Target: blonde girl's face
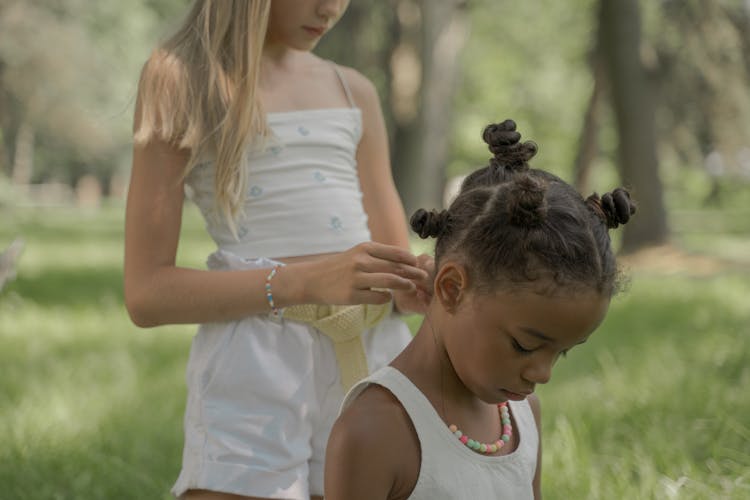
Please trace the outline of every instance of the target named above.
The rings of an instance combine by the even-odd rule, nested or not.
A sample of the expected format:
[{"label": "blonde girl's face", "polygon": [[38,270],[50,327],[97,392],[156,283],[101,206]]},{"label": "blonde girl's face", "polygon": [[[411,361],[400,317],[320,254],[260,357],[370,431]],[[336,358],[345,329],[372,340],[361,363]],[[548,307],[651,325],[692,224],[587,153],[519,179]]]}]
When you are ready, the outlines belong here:
[{"label": "blonde girl's face", "polygon": [[571,295],[544,296],[528,291],[502,291],[487,295],[467,294],[441,329],[446,348],[456,373],[468,390],[487,403],[497,403],[508,400],[521,400],[533,392],[537,384],[544,384],[550,380],[552,369],[557,360],[575,346],[585,342],[604,319],[609,305],[609,299],[594,292],[578,292]]},{"label": "blonde girl's face", "polygon": [[312,50],[320,40],[335,24],[345,12],[349,4],[349,0],[271,0],[271,7],[266,40],[266,45],[284,45],[297,50]]}]

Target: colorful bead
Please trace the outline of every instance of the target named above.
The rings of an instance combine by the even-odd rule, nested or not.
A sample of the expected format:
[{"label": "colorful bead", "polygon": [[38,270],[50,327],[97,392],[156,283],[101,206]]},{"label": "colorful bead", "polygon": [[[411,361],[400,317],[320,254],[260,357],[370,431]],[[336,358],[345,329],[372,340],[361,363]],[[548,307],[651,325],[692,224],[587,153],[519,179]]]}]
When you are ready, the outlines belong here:
[{"label": "colorful bead", "polygon": [[502,435],[495,443],[481,443],[473,439],[468,438],[455,424],[448,425],[450,432],[456,436],[462,444],[473,450],[485,454],[492,454],[498,451],[508,442],[509,442],[513,432],[507,402],[498,405],[502,423]]},{"label": "colorful bead", "polygon": [[276,265],[270,272],[266,279],[265,283],[266,297],[268,303],[271,309],[273,316],[277,317],[280,316],[280,311],[275,305],[271,289],[271,281],[278,271],[281,265]]}]

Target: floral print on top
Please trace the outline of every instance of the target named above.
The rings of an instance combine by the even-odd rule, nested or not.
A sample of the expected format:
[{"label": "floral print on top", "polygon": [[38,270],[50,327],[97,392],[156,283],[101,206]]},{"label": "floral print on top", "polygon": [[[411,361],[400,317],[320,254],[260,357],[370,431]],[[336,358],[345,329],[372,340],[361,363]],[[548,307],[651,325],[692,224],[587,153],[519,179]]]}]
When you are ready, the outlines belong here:
[{"label": "floral print on top", "polygon": [[343,251],[370,238],[357,171],[356,153],[361,133],[361,111],[357,108],[332,108],[315,110],[268,113],[268,121],[274,136],[264,151],[247,153],[245,167],[247,171],[247,195],[242,205],[242,215],[237,222],[238,234],[236,239],[223,217],[210,217],[214,203],[214,172],[209,161],[193,169],[186,180],[194,194],[193,199],[203,212],[208,230],[218,247],[248,258],[266,257],[276,258]]}]

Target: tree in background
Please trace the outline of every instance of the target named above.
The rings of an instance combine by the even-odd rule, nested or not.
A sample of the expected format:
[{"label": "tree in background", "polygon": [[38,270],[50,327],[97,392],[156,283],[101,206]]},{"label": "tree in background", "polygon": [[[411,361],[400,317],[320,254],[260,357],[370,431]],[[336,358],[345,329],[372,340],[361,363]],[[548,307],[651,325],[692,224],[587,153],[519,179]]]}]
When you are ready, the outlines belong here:
[{"label": "tree in background", "polygon": [[618,165],[623,183],[630,187],[644,216],[637,218],[625,228],[622,247],[624,251],[632,251],[645,246],[662,244],[668,240],[667,216],[663,198],[663,189],[657,156],[657,144],[654,88],[649,80],[641,58],[641,23],[638,3],[631,0],[601,0],[599,23],[599,40],[601,44],[601,56],[605,60],[612,104],[615,112],[619,140],[618,153]]},{"label": "tree in background", "polygon": [[653,46],[658,66],[654,69],[660,92],[659,135],[664,137],[667,152],[677,157],[680,162],[705,168],[711,181],[705,197],[705,203],[720,203],[722,179],[750,178],[750,27],[750,3],[739,0],[720,2],[712,0],[668,0],[661,2],[661,10],[653,16],[668,19],[669,23],[653,21],[649,38]]},{"label": "tree in background", "polygon": [[468,19],[466,13],[466,0],[370,0],[351,3],[341,23],[324,41],[319,50],[320,54],[363,71],[379,85],[391,137],[394,178],[408,213],[422,206],[439,206],[442,201],[450,150],[448,138],[452,130],[456,87],[461,74],[459,58],[468,36]]},{"label": "tree in background", "polygon": [[[619,111],[654,114],[656,146],[663,156],[668,157],[679,173],[691,168],[704,168],[710,187],[705,197],[705,203],[719,203],[723,178],[750,178],[750,95],[747,91],[750,75],[750,3],[739,0],[719,3],[708,0],[667,0],[658,4],[642,3],[646,19],[643,37],[638,44],[631,40],[630,57],[639,59],[646,76],[643,86],[648,92],[648,106],[636,98],[637,106],[621,102]],[[612,49],[623,51],[627,45],[621,40],[614,40],[612,24],[628,22],[627,16],[614,14],[615,10],[607,0],[602,0],[599,12],[599,24],[589,57],[593,83],[580,135],[574,171],[577,185],[586,192],[594,163],[600,153],[599,132],[608,125],[605,104],[619,96],[613,94],[612,86],[620,85],[625,81],[615,71],[622,62],[622,54],[612,53]],[[653,237],[626,239],[626,250],[661,241]],[[647,207],[659,206],[659,201],[647,192]],[[649,217],[646,222],[654,231],[661,222],[661,216],[654,221]],[[625,68],[620,68],[628,79],[633,74]],[[626,30],[626,35],[634,37],[636,30]],[[634,90],[625,84],[624,92]],[[628,3],[626,7],[635,8],[637,4]],[[643,200],[643,191],[638,191],[638,197]],[[651,174],[646,169],[642,175]]]},{"label": "tree in background", "polygon": [[18,185],[55,180],[73,185],[80,176],[91,172],[104,181],[127,161],[131,118],[128,112],[134,95],[139,65],[144,61],[160,20],[152,7],[162,2],[133,1],[125,3],[113,2],[0,0],[0,164],[0,169]]}]

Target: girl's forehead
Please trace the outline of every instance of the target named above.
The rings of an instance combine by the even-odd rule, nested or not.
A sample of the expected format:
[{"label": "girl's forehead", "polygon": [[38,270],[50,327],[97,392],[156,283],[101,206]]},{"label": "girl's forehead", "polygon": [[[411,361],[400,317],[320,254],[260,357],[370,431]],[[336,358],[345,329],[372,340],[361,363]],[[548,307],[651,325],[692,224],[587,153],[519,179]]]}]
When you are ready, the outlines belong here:
[{"label": "girl's forehead", "polygon": [[588,337],[602,322],[608,309],[610,299],[595,292],[577,292],[568,294],[560,293],[548,296],[524,290],[502,291],[470,297],[474,310],[489,327],[495,324],[498,328],[526,334],[546,341],[563,344],[576,343]]}]

